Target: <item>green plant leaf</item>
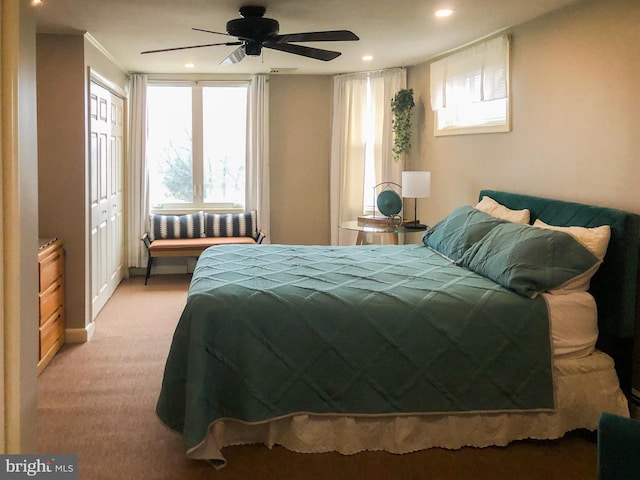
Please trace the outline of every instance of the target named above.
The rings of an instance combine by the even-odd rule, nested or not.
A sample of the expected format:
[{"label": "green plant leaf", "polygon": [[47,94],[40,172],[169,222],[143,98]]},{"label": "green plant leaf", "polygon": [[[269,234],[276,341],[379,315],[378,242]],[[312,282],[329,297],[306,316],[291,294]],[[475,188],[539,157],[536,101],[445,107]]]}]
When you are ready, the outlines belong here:
[{"label": "green plant leaf", "polygon": [[401,89],[396,93],[391,102],[392,114],[393,112],[392,124],[394,135],[394,142],[392,150],[394,160],[399,160],[404,154],[408,153],[411,147],[410,139],[411,135],[411,120],[412,110],[415,105],[413,97],[413,89]]}]

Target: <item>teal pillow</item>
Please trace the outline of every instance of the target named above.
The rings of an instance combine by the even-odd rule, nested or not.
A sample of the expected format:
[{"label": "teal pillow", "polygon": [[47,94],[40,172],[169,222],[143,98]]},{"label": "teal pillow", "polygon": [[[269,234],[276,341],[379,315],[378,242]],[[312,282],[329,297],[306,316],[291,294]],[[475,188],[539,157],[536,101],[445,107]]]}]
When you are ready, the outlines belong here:
[{"label": "teal pillow", "polygon": [[536,228],[531,226],[511,223],[505,223],[494,228],[483,238],[468,249],[461,259],[462,265],[526,297],[533,298],[539,293],[557,288],[592,268],[599,261],[589,250],[567,233],[558,231]]},{"label": "teal pillow", "polygon": [[464,206],[456,209],[423,235],[423,243],[454,261],[458,261],[472,244],[480,240],[492,229],[496,226],[507,222],[468,206]]}]

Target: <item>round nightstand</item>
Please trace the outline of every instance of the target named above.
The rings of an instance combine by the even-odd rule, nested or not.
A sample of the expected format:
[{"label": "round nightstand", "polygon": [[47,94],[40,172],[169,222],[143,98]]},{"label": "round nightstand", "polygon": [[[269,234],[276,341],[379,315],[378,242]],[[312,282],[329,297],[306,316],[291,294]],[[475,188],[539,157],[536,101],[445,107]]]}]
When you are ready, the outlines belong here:
[{"label": "round nightstand", "polygon": [[[407,243],[406,236],[413,234],[423,234],[426,229],[408,229],[401,225],[397,227],[383,224],[382,225],[364,224],[356,220],[341,223],[338,228],[357,232],[356,245],[367,245],[366,238],[367,233],[378,237],[382,240],[386,237],[391,239],[390,243],[395,245]],[[385,243],[381,241],[380,243]]]}]

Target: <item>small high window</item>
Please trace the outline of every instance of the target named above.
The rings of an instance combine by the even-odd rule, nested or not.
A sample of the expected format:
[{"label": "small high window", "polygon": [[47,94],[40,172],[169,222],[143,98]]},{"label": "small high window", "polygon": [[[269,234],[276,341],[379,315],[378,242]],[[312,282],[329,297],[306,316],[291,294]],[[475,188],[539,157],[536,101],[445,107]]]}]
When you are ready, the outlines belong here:
[{"label": "small high window", "polygon": [[430,64],[431,105],[435,115],[435,136],[476,133],[510,132],[509,77],[509,36],[503,35],[452,54]]}]

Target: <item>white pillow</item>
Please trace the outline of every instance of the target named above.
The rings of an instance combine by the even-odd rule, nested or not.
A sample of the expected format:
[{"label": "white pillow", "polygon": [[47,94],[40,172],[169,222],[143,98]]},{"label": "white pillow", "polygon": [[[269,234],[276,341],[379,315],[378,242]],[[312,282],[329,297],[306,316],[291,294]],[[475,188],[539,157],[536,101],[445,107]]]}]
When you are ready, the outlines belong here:
[{"label": "white pillow", "polygon": [[586,272],[572,279],[567,283],[552,291],[553,294],[560,294],[569,293],[573,291],[588,291],[590,284],[590,280],[596,272],[603,260],[606,253],[611,234],[611,230],[610,226],[606,225],[591,228],[575,226],[563,227],[549,225],[538,219],[534,222],[533,227],[542,228],[564,232],[569,234],[593,254],[599,260],[594,266]]},{"label": "white pillow", "polygon": [[598,336],[597,307],[594,299],[589,292],[574,292],[570,294],[562,295],[543,294],[548,306],[550,326],[554,358],[578,358],[585,357],[593,353]]},{"label": "white pillow", "polygon": [[530,212],[528,209],[518,210],[513,210],[502,205],[488,196],[483,196],[480,202],[474,207],[483,212],[498,218],[515,223],[524,224],[529,224],[530,218]]}]

